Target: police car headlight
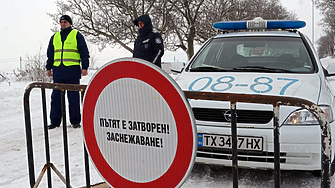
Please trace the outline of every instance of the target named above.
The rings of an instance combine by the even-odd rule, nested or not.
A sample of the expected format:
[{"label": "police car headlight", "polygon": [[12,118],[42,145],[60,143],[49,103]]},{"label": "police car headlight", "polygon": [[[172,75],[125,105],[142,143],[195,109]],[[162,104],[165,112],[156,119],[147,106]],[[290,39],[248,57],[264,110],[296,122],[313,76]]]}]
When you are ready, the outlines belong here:
[{"label": "police car headlight", "polygon": [[[284,123],[284,125],[318,125],[319,123],[315,116],[312,113],[305,109],[301,109],[290,114],[290,115],[286,120]],[[328,106],[320,106],[320,107],[323,111],[328,121],[331,122],[333,121],[333,116],[331,108]]]}]

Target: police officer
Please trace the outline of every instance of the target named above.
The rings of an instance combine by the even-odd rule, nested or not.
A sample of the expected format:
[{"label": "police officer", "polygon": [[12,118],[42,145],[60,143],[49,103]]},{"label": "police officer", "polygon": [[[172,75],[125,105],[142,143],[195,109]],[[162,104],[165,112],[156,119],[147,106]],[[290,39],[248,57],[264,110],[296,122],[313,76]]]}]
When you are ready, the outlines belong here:
[{"label": "police officer", "polygon": [[136,26],[138,26],[138,36],[136,40],[135,41],[133,53],[133,57],[134,57],[146,60],[150,62],[151,62],[159,67],[161,67],[161,57],[163,56],[164,52],[164,47],[162,38],[160,34],[158,33],[154,33],[152,24],[151,19],[148,15],[141,15],[133,21]]},{"label": "police officer", "polygon": [[[89,52],[83,35],[71,27],[72,23],[72,19],[67,15],[63,15],[60,19],[61,30],[54,34],[50,39],[47,51],[47,63],[46,67],[47,71],[47,76],[53,76],[54,83],[80,84],[81,75],[86,76],[89,65]],[[74,128],[79,128],[81,120],[80,107],[80,99],[78,91],[67,91],[67,95],[69,104],[69,108],[70,122]],[[60,90],[53,90],[51,97],[51,108],[50,115],[51,123],[48,127],[50,130],[60,126],[62,116],[61,105],[61,95]]]}]

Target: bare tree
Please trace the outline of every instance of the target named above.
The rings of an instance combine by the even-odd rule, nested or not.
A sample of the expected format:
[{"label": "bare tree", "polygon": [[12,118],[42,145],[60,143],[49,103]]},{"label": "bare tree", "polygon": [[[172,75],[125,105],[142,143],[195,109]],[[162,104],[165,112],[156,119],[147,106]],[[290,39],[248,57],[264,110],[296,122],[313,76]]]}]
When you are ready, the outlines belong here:
[{"label": "bare tree", "polygon": [[318,46],[317,50],[318,52],[318,56],[321,58],[328,56],[333,56],[334,54],[334,39],[335,33],[330,31],[325,31],[326,34],[320,37],[317,41]]},{"label": "bare tree", "polygon": [[334,20],[335,14],[335,1],[333,0],[317,0],[316,3],[317,8],[319,9],[323,17],[321,20],[321,23],[326,30],[333,31],[334,33],[335,29],[335,18]]},{"label": "bare tree", "polygon": [[60,14],[68,14],[73,17],[73,27],[87,36],[89,41],[99,46],[99,50],[103,49],[108,45],[113,46],[118,45],[132,53],[133,43],[137,36],[137,30],[132,21],[139,16],[143,14],[150,14],[156,31],[162,34],[166,50],[176,50],[180,48],[186,52],[189,58],[194,55],[194,44],[201,44],[217,32],[211,27],[214,22],[225,20],[233,20],[252,19],[259,16],[266,18],[281,19],[294,17],[294,13],[289,13],[286,9],[282,7],[278,0],[257,0],[253,1],[245,0],[137,0],[125,0],[121,1],[117,0],[58,0],[56,4],[58,8],[58,12],[50,15],[58,26]]},{"label": "bare tree", "polygon": [[181,1],[175,0],[173,1],[168,1],[173,5],[175,11],[167,12],[167,16],[169,19],[168,26],[168,30],[173,32],[175,34],[168,36],[172,39],[170,41],[174,44],[173,48],[180,48],[184,50],[187,54],[189,59],[193,56],[194,52],[194,43],[196,36],[197,38],[196,31],[196,26],[201,24],[201,19],[197,19],[202,16],[205,0],[197,0],[193,1],[183,0]]},{"label": "bare tree", "polygon": [[31,55],[27,55],[27,57],[23,60],[25,63],[25,68],[21,70],[22,69],[13,70],[13,72],[15,75],[17,80],[22,80],[41,81],[50,81],[50,79],[48,77],[47,79],[45,66],[46,54],[44,53],[42,53],[42,47],[40,47],[40,49],[37,54]]},{"label": "bare tree", "polygon": [[279,0],[256,0],[252,1],[248,0],[196,0],[192,1],[184,0],[183,1],[177,0],[173,1],[169,1],[174,7],[173,11],[167,14],[169,19],[168,25],[169,25],[168,29],[173,31],[173,35],[168,37],[174,37],[176,40],[171,40],[175,46],[175,47],[183,49],[187,54],[190,59],[194,53],[194,43],[200,44],[204,42],[209,38],[214,35],[217,31],[212,28],[213,23],[220,21],[237,20],[251,20],[257,17],[262,17],[266,19],[295,19],[296,17],[294,13],[290,13],[281,5]]},{"label": "bare tree", "polygon": [[323,30],[325,34],[317,41],[318,47],[318,51],[319,57],[323,57],[328,55],[333,56],[334,56],[335,40],[335,18],[334,20],[335,14],[335,1],[333,0],[317,0],[316,3],[317,8],[319,9],[323,17],[320,24],[323,26]]},{"label": "bare tree", "polygon": [[295,19],[297,18],[296,14],[288,11],[281,4],[280,0],[252,0],[254,1],[246,0],[237,1],[239,2],[234,5],[236,7],[236,11],[233,12],[236,13],[234,20],[251,20],[255,18],[256,17],[261,17],[264,19],[272,19],[276,20],[291,19]]},{"label": "bare tree", "polygon": [[[71,0],[61,1],[57,0],[56,4],[59,9],[57,13],[48,15],[53,18],[55,25],[58,25],[60,15],[65,14],[70,14],[73,18],[73,27],[87,36],[89,41],[99,46],[100,51],[108,45],[112,46],[119,45],[132,53],[131,43],[137,38],[137,30],[132,21],[138,17],[139,15],[153,13],[152,9],[160,9],[156,7],[161,7],[162,3],[157,2],[153,0],[141,0],[143,1],[125,0],[121,1],[115,0]],[[158,20],[154,19],[154,25],[157,25]],[[57,27],[52,30],[56,31]]]},{"label": "bare tree", "polygon": [[2,82],[8,80],[8,79],[5,75],[0,72],[0,82]]}]

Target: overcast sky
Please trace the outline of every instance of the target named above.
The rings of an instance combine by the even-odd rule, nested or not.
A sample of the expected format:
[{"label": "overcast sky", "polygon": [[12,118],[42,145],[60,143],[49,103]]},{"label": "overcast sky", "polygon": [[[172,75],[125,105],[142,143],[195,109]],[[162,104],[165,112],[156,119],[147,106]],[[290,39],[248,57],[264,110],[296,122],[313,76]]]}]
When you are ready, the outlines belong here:
[{"label": "overcast sky", "polygon": [[[10,71],[20,66],[20,57],[24,58],[30,55],[37,54],[40,48],[45,52],[50,38],[54,33],[49,29],[53,27],[51,18],[45,13],[55,13],[57,9],[54,0],[12,0],[8,1],[2,1],[0,8],[0,34],[1,38],[0,55],[0,71]],[[283,6],[296,13],[300,20],[306,21],[307,26],[300,30],[308,36],[312,41],[312,0],[281,0]],[[133,55],[123,50],[111,49],[106,49],[101,53],[94,49],[93,48],[93,53],[97,60],[97,65],[100,65],[113,59],[120,57],[128,57]],[[163,61],[174,61],[174,59],[181,61],[187,61],[186,53],[182,52],[173,53],[168,51],[163,57]],[[317,24],[321,18],[319,11],[315,10],[315,41],[319,38],[322,33],[322,29]]]}]

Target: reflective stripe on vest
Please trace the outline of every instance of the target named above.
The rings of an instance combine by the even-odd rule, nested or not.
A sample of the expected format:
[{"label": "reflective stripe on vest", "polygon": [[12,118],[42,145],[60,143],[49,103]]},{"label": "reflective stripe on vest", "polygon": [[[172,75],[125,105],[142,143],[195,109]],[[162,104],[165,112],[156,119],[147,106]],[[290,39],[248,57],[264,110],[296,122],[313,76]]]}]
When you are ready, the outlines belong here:
[{"label": "reflective stripe on vest", "polygon": [[58,67],[61,63],[62,61],[65,66],[81,65],[80,64],[80,60],[81,60],[79,52],[77,48],[77,40],[76,38],[78,31],[74,30],[72,30],[68,35],[65,41],[64,40],[64,44],[62,43],[60,31],[55,34],[53,39],[54,51],[54,63],[53,65]]}]

